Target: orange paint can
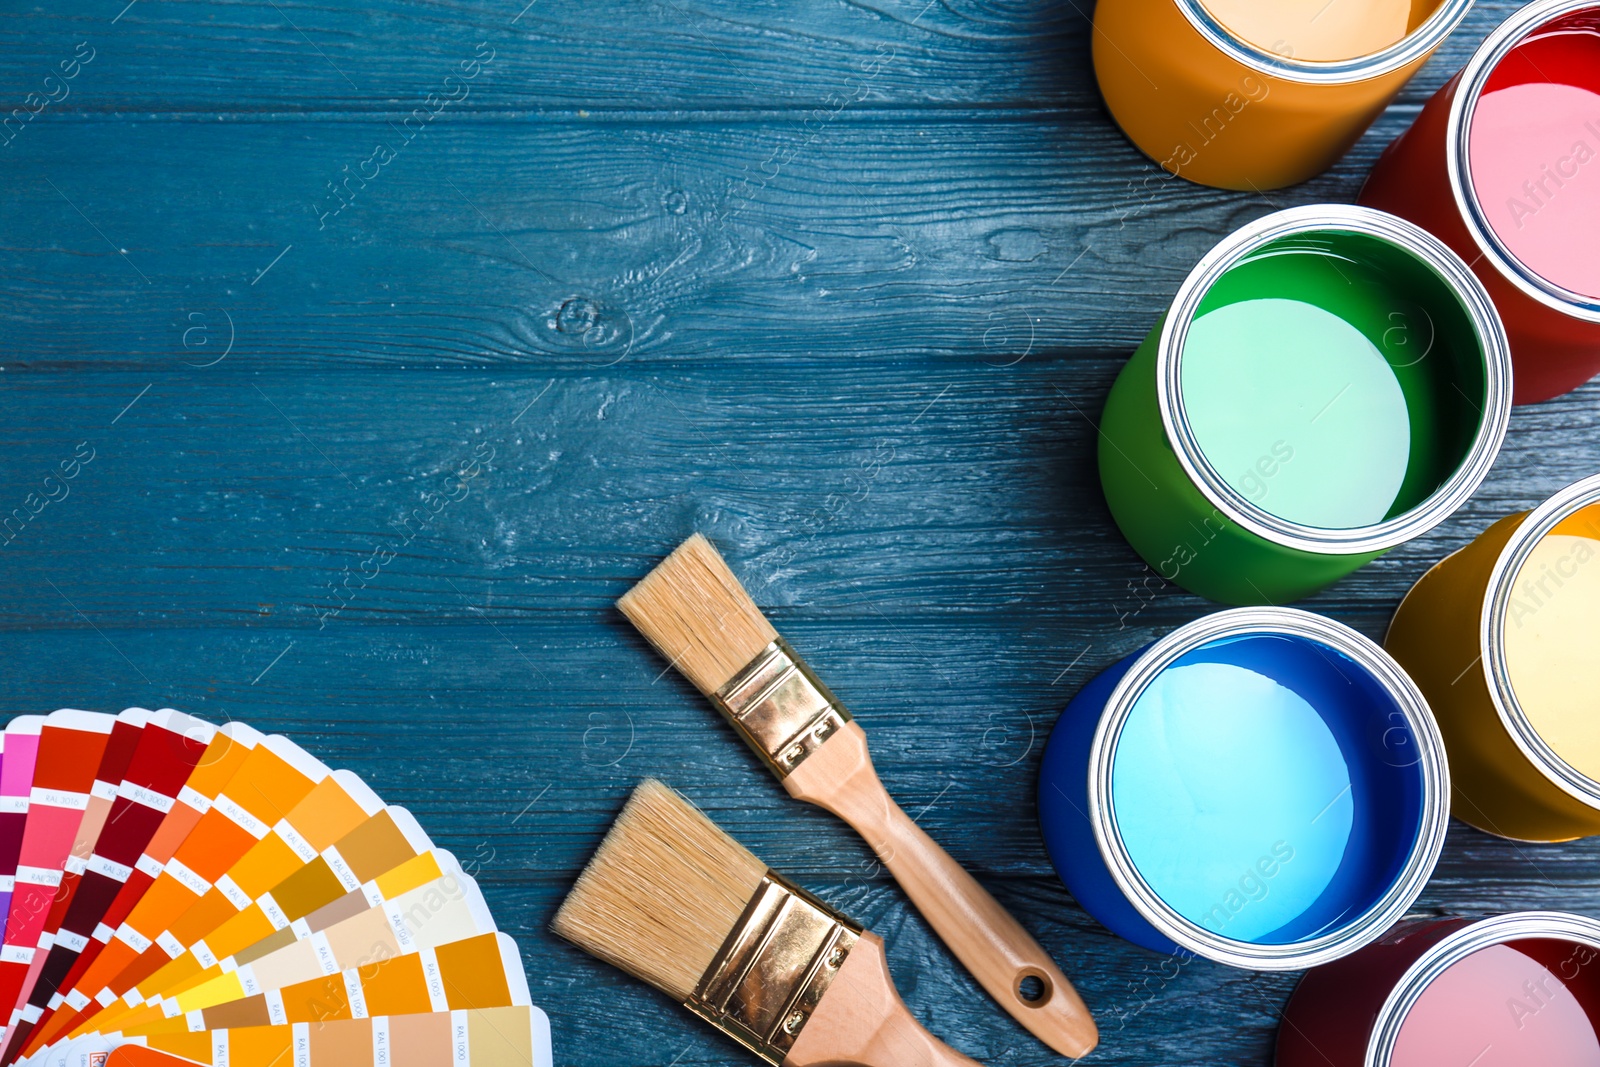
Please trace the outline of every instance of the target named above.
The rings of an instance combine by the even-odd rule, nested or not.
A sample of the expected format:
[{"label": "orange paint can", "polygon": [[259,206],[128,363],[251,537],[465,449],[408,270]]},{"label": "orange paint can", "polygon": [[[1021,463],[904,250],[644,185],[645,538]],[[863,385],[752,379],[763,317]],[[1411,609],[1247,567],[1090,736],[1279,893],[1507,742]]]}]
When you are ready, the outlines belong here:
[{"label": "orange paint can", "polygon": [[1451,770],[1453,815],[1487,832],[1518,840],[1555,841],[1600,834],[1600,654],[1600,474],[1567,486],[1534,510],[1505,517],[1424,574],[1405,597],[1391,623],[1384,645],[1424,692],[1444,735]]},{"label": "orange paint can", "polygon": [[1097,79],[1111,114],[1134,144],[1172,174],[1206,185],[1237,190],[1262,190],[1295,184],[1321,173],[1347,151],[1418,68],[1465,16],[1471,0],[1132,0],[1099,0],[1095,9],[1092,52]]}]

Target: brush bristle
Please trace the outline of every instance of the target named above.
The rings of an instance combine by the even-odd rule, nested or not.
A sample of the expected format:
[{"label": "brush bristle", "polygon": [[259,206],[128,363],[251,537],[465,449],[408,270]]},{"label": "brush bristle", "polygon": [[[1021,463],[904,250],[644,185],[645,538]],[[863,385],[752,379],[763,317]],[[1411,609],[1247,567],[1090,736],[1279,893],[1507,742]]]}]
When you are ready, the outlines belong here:
[{"label": "brush bristle", "polygon": [[551,929],[588,952],[653,985],[680,1001],[687,1000],[750,901],[768,869],[760,860],[727,835],[684,798],[657,780],[647,779],[639,785],[556,915]]},{"label": "brush bristle", "polygon": [[698,533],[688,539],[618,601],[619,608],[653,645],[703,693],[712,695],[778,636],[711,543]]}]

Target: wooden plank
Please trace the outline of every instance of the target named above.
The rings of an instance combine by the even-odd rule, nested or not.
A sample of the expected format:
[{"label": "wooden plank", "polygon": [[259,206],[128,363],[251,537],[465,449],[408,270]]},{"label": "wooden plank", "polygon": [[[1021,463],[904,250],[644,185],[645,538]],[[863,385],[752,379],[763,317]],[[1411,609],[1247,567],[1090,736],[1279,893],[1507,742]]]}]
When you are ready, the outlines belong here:
[{"label": "wooden plank", "polygon": [[[759,2],[730,6],[673,0],[628,4],[626,18],[608,16],[577,0],[467,0],[446,5],[385,0],[355,8],[248,0],[221,8],[198,2],[133,3],[113,21],[121,5],[64,0],[11,17],[0,29],[0,48],[11,59],[0,72],[0,99],[21,102],[85,40],[95,56],[48,113],[228,113],[409,112],[431,92],[456,95],[452,112],[533,112],[543,121],[645,111],[740,112],[771,108],[890,107],[1098,108],[1087,46],[1089,2],[931,3],[926,0]],[[1514,0],[1482,0],[1405,97],[1415,103],[1445,80],[1492,27],[1518,6]],[[464,87],[442,82],[466,61],[494,55]]]},{"label": "wooden plank", "polygon": [[[1159,602],[1190,618],[1205,605],[1152,578],[1109,521],[1097,483],[1094,424],[1119,359],[917,366],[858,358],[846,376],[821,377],[811,366],[735,359],[669,374],[619,367],[602,372],[257,375],[228,366],[159,375],[121,371],[5,374],[3,510],[14,522],[0,557],[8,627],[83,626],[77,608],[101,626],[264,623],[318,629],[323,622],[517,618],[600,613],[668,547],[697,527],[724,542],[761,600],[775,610],[874,620],[885,614],[954,621],[970,615],[1069,620],[1103,631]],[[1506,448],[1487,484],[1455,518],[1308,602],[1316,610],[1380,621],[1422,569],[1504,513],[1524,509],[1596,467],[1597,384],[1555,402],[1517,410]],[[56,503],[44,503],[24,527],[15,511],[84,440],[96,454]]]},{"label": "wooden plank", "polygon": [[[842,120],[811,143],[765,124],[528,126],[511,122],[440,122],[405,145],[383,121],[161,121],[138,129],[138,152],[125,152],[126,124],[111,118],[43,126],[17,147],[15,183],[0,209],[6,366],[114,363],[172,370],[213,361],[232,337],[231,365],[276,370],[343,366],[527,366],[602,368],[623,360],[674,366],[727,355],[832,361],[865,353],[916,360],[1005,363],[1070,350],[1129,350],[1150,330],[1188,269],[1225,233],[1280,206],[1353,199],[1393,121],[1322,179],[1270,196],[1217,192],[1164,176],[1100,117],[1005,119],[974,112],[879,121]],[[328,183],[359,170],[376,176],[331,194]],[[363,166],[389,143],[400,146],[387,166]]]}]

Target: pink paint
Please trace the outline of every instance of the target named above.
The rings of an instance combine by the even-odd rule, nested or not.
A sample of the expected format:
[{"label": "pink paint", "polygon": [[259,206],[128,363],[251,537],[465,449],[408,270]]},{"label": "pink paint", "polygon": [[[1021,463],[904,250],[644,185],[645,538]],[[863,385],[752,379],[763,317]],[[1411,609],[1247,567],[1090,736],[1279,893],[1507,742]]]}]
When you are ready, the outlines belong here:
[{"label": "pink paint", "polygon": [[1542,951],[1548,966],[1509,943],[1484,947],[1453,964],[1428,985],[1403,1020],[1389,1067],[1591,1067],[1600,1066],[1600,1041],[1589,1012],[1562,977],[1570,981],[1595,965],[1594,950],[1574,945],[1571,952],[1554,955]]},{"label": "pink paint", "polygon": [[1473,191],[1490,226],[1509,252],[1534,274],[1581,296],[1600,299],[1600,251],[1595,247],[1600,230],[1600,29],[1594,15],[1558,20],[1518,45],[1498,64],[1476,105],[1469,133],[1468,156]]}]

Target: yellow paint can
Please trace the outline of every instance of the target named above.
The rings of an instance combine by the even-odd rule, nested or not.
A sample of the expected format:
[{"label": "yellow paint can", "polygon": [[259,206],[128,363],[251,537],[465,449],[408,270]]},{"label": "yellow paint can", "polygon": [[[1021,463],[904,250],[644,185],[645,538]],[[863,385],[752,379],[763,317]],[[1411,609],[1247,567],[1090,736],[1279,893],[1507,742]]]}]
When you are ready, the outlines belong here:
[{"label": "yellow paint can", "polygon": [[1450,758],[1454,815],[1485,831],[1518,840],[1557,841],[1600,833],[1600,478],[1599,474],[1570,485],[1532,511],[1503,517],[1471,543],[1430,569],[1411,589],[1392,620],[1385,645],[1418,683],[1438,718]]}]

